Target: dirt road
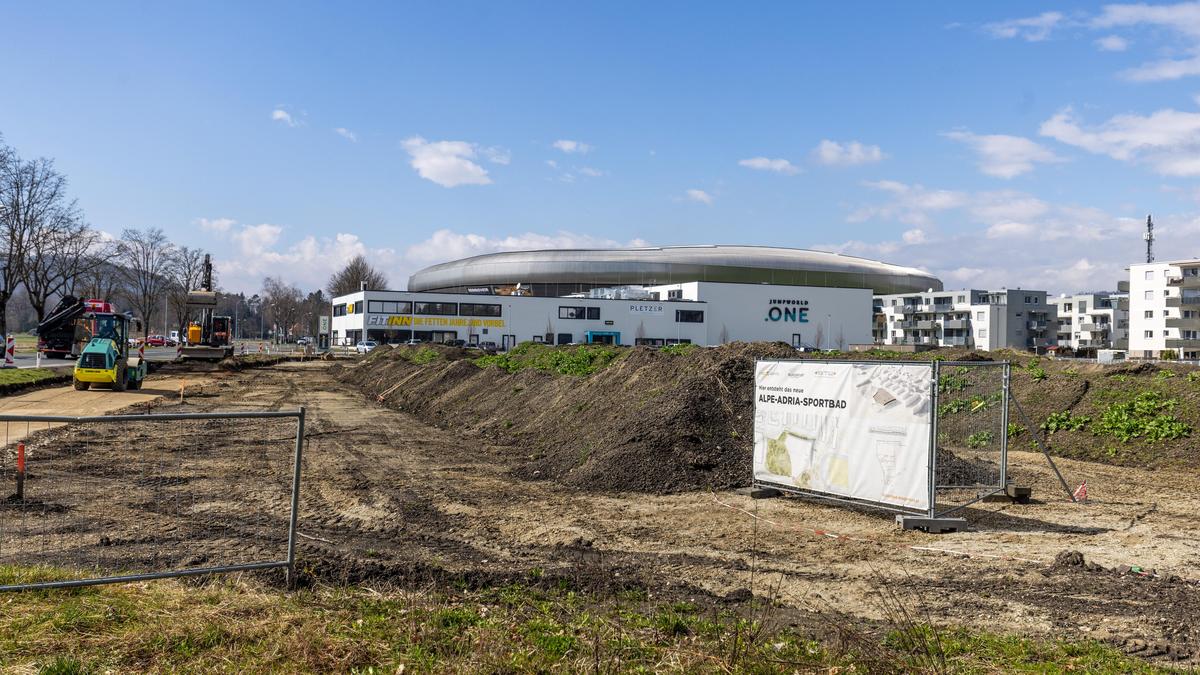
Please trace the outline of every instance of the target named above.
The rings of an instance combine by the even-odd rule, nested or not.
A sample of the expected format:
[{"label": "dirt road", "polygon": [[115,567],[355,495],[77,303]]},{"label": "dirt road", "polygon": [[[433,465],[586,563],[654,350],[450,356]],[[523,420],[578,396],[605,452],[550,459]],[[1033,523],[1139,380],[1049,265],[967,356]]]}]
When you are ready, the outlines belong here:
[{"label": "dirt road", "polygon": [[[936,619],[1011,632],[1098,638],[1148,656],[1195,660],[1200,640],[1194,609],[1200,605],[1199,482],[1195,476],[1067,461],[1059,463],[1073,483],[1088,480],[1091,502],[1070,504],[1040,455],[1013,452],[1010,460],[1019,481],[1034,486],[1036,504],[981,504],[966,511],[974,531],[940,536],[898,531],[889,516],[787,498],[755,502],[731,492],[666,495],[590,493],[512,477],[510,470],[528,457],[379,406],[334,380],[326,363],[294,364],[234,374],[213,373],[203,397],[192,397],[187,409],[279,409],[304,405],[309,414],[299,545],[305,571],[324,578],[371,582],[421,581],[448,573],[470,581],[563,576],[584,583],[642,583],[655,592],[739,597],[774,594],[786,606],[833,609],[871,618],[880,617],[876,596],[881,584],[896,589]],[[235,555],[264,555],[277,550],[279,528],[286,513],[279,477],[286,473],[285,428],[215,426],[187,433],[188,446],[211,445],[214,450],[179,461],[180,439],[145,429],[129,430],[144,453],[156,448],[173,462],[139,477],[149,486],[132,495],[95,474],[116,441],[92,436],[82,446],[65,437],[46,446],[45,461],[61,476],[87,477],[102,500],[76,499],[58,532],[63,546],[37,549],[47,562],[57,556],[88,564],[152,564],[156,551],[173,550],[177,559],[214,563]],[[31,546],[5,539],[0,547],[0,563],[7,556]],[[1155,575],[1119,574],[1102,568],[1136,565]]]}]

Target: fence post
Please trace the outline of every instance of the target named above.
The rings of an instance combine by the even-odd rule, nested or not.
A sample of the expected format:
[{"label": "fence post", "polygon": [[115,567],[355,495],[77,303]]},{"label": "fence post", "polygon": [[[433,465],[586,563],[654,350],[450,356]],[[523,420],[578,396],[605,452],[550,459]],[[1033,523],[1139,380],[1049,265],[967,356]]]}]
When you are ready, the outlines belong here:
[{"label": "fence post", "polygon": [[291,507],[288,536],[286,580],[289,587],[295,587],[297,579],[295,573],[295,550],[297,534],[297,528],[303,448],[305,424],[305,409],[302,405],[298,411],[298,417],[294,456],[294,468],[291,499]]},{"label": "fence post", "polygon": [[938,409],[940,377],[940,362],[936,360],[932,364],[931,403],[931,431],[929,469],[929,494],[928,517],[932,519],[936,517],[936,474],[938,439]]},{"label": "fence post", "polygon": [[24,442],[19,442],[17,448],[16,494],[18,500],[24,500],[24,489],[26,462],[25,446]]},{"label": "fence post", "polygon": [[1008,487],[1007,465],[1008,439],[1009,433],[1010,381],[1011,363],[1006,361],[1002,367],[1002,384],[1004,403],[1002,410],[1000,469],[999,486],[1002,490]]}]

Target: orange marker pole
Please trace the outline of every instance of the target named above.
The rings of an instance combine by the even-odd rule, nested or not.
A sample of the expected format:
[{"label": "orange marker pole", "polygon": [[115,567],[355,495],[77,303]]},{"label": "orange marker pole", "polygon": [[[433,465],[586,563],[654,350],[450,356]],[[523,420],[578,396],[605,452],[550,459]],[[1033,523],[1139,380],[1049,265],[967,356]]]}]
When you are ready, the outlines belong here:
[{"label": "orange marker pole", "polygon": [[25,443],[19,442],[17,448],[17,452],[16,495],[18,499],[23,500],[24,496],[25,464],[26,464],[25,447]]}]

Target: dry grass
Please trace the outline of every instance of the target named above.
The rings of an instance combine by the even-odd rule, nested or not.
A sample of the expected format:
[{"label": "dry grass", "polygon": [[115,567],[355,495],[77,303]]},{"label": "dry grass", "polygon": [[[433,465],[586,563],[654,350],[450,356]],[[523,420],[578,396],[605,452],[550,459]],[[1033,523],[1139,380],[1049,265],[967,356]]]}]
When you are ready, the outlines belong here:
[{"label": "dry grass", "polygon": [[[377,590],[361,587],[320,587],[287,594],[251,578],[233,576],[201,582],[165,581],[67,591],[34,592],[0,596],[0,668],[25,672],[70,673],[115,671],[264,672],[396,672],[402,665],[408,672],[590,672],[661,671],[772,673],[820,670],[993,672],[999,670],[1126,672],[1151,670],[1098,644],[1045,643],[958,631],[936,632],[910,618],[894,630],[840,630],[854,639],[827,639],[826,644],[785,625],[776,626],[754,607],[734,610],[682,602],[658,602],[637,591],[599,599],[564,589],[540,590],[518,585],[470,592],[450,589]],[[0,581],[13,581],[14,570],[0,570]]]}]

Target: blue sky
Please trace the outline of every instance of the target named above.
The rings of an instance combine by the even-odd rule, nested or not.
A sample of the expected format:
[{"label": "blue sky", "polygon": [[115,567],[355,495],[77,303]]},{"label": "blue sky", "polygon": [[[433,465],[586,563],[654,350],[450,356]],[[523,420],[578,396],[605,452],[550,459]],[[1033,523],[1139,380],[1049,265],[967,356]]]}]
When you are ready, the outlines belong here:
[{"label": "blue sky", "polygon": [[1060,292],[1109,287],[1142,254],[1141,229],[1147,212],[1159,223],[1161,258],[1200,254],[1200,104],[1200,5],[1105,5],[1038,3],[846,3],[714,4],[682,3],[247,3],[166,3],[1,3],[5,37],[0,42],[0,78],[0,134],[23,155],[54,157],[93,224],[114,234],[126,227],[160,226],[177,242],[213,250],[226,288],[253,291],[268,273],[314,288],[351,254],[366,253],[400,288],[415,268],[464,255],[515,248],[584,245],[735,243],[822,248],[927,268],[951,286],[1025,286]]}]

